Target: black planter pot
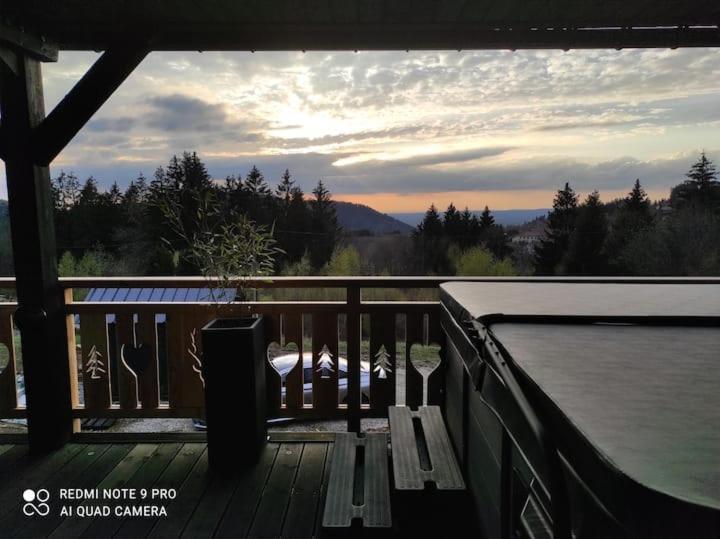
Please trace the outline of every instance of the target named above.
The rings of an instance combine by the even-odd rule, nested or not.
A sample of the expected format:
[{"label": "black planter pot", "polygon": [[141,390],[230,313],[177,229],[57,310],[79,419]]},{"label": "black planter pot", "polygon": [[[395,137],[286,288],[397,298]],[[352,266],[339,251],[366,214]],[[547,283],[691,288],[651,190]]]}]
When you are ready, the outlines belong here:
[{"label": "black planter pot", "polygon": [[256,461],[267,438],[264,333],[262,316],[254,318],[215,319],[202,329],[203,369],[205,384],[206,415],[209,465],[214,470],[229,466],[233,469]]}]

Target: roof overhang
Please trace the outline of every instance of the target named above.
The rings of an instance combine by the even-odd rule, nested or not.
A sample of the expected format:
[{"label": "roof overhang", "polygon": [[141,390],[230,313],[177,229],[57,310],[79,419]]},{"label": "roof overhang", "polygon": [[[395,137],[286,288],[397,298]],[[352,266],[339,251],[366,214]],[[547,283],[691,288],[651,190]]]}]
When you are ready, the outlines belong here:
[{"label": "roof overhang", "polygon": [[677,47],[720,46],[720,3],[716,0],[319,0],[113,0],[23,0],[2,5],[6,22],[58,45],[59,49],[84,50],[105,50],[112,47],[145,44],[152,50],[340,50],[475,49]]}]

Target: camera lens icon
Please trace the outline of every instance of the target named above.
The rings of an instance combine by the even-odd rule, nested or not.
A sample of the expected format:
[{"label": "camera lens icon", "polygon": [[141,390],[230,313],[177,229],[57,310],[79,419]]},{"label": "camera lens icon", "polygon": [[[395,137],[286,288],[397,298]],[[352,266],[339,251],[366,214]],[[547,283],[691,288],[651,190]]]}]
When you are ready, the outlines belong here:
[{"label": "camera lens icon", "polygon": [[48,502],[46,503],[49,499],[50,495],[48,489],[39,489],[36,491],[32,489],[26,489],[22,494],[22,498],[26,502],[23,506],[23,513],[27,516],[31,516],[35,515],[44,516],[48,515],[50,510]]}]

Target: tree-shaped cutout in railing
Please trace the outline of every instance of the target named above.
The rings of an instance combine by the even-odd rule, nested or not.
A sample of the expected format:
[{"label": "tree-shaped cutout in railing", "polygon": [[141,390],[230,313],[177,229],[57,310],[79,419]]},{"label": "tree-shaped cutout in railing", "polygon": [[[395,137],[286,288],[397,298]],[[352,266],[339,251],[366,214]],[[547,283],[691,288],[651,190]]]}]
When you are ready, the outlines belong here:
[{"label": "tree-shaped cutout in railing", "polygon": [[384,345],[381,345],[379,350],[375,355],[375,360],[373,364],[374,372],[378,374],[378,378],[383,380],[387,378],[388,373],[392,372],[392,358],[386,349]]},{"label": "tree-shaped cutout in railing", "polygon": [[97,349],[96,345],[93,345],[90,350],[87,356],[87,362],[86,373],[94,380],[98,380],[102,378],[101,375],[106,373],[105,365],[102,359],[102,354]]},{"label": "tree-shaped cutout in railing", "polygon": [[326,379],[330,378],[331,373],[334,372],[334,365],[333,356],[329,350],[327,345],[323,345],[318,357],[318,363],[317,372],[321,373],[321,378]]}]

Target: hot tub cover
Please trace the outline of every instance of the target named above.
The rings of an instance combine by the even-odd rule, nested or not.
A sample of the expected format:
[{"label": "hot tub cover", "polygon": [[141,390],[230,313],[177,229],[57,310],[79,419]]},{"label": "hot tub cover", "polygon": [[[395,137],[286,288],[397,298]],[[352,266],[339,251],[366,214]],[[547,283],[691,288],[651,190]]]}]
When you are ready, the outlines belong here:
[{"label": "hot tub cover", "polygon": [[[717,532],[720,528],[720,362],[720,285],[706,284],[471,283],[456,282],[441,284],[441,300],[448,313],[481,351],[484,336],[494,341],[522,381],[525,389],[553,427],[560,444],[579,453],[566,455],[582,466],[591,463],[589,481],[605,493],[604,502],[637,526],[653,521],[658,533],[673,533],[679,529]],[[469,374],[482,373],[480,354],[462,354]]]},{"label": "hot tub cover", "polygon": [[492,320],[504,317],[562,317],[566,316],[613,317],[661,317],[684,316],[695,317],[720,316],[720,284],[645,284],[486,282],[480,283],[462,282],[441,283],[440,290],[441,301],[458,322]]}]

